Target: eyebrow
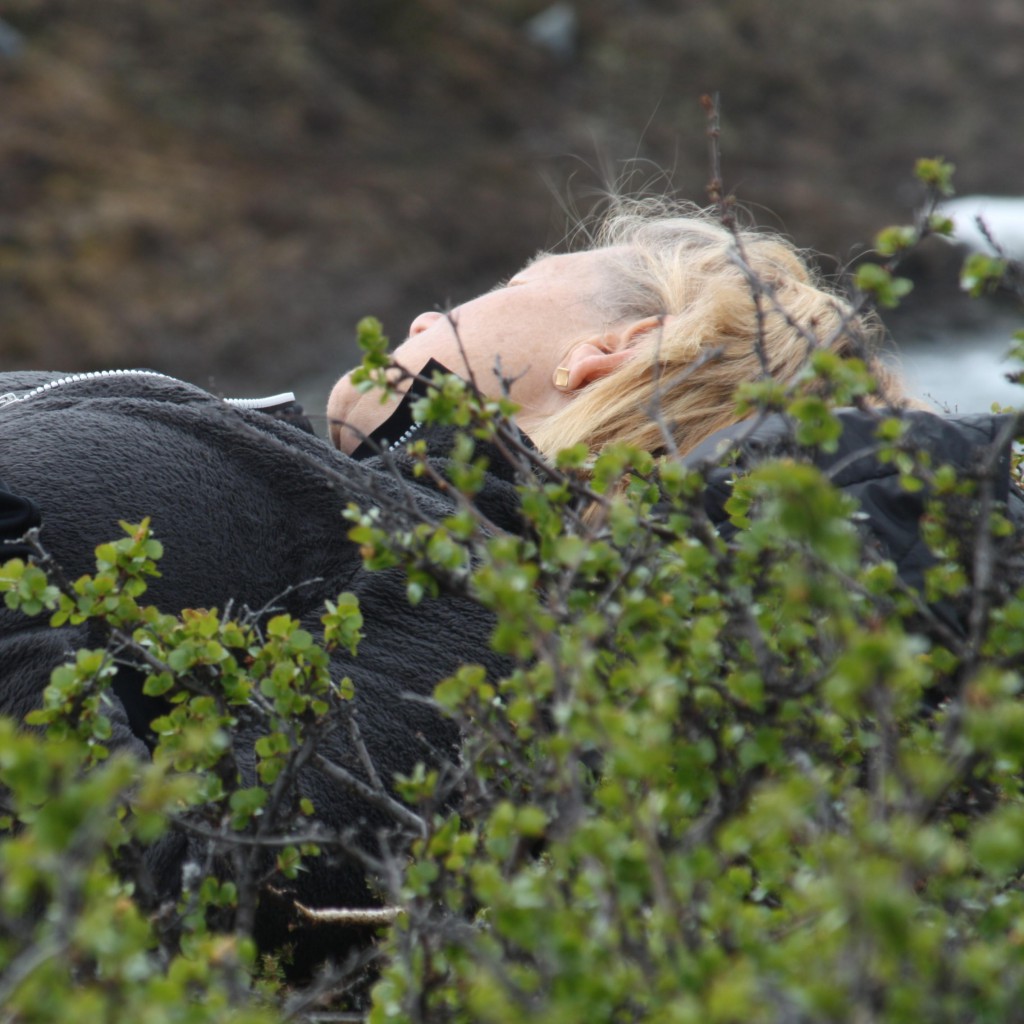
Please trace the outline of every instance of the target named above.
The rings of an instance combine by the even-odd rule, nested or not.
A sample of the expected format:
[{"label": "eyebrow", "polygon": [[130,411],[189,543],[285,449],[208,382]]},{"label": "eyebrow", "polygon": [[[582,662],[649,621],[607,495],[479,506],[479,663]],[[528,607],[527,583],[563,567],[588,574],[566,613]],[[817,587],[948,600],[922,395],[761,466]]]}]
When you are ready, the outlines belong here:
[{"label": "eyebrow", "polygon": [[502,278],[489,290],[494,291],[506,286],[520,274],[529,269],[534,265],[552,254],[542,249],[529,259],[516,271],[510,275]]},{"label": "eyebrow", "polygon": [[539,250],[530,258],[526,262],[520,269],[520,272],[528,269],[537,263],[552,255],[551,252],[544,250]]}]

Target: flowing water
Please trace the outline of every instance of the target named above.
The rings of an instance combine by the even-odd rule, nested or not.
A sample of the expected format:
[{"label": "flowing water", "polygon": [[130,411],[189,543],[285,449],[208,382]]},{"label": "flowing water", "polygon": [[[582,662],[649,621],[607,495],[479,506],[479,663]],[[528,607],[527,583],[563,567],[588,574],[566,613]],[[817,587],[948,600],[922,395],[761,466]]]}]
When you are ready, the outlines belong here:
[{"label": "flowing water", "polygon": [[1024,386],[1006,381],[1006,375],[1024,367],[1008,358],[1013,332],[1024,327],[1024,318],[1016,319],[999,317],[981,326],[954,328],[917,337],[898,346],[898,361],[912,392],[944,411],[965,413],[988,412],[994,403],[1024,407]]}]

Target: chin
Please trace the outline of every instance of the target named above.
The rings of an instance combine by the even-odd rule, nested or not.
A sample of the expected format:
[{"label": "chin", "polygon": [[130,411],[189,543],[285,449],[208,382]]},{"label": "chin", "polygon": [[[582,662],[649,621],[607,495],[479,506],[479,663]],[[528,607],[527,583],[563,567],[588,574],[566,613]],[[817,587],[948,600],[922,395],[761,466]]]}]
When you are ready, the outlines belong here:
[{"label": "chin", "polygon": [[347,373],[339,379],[333,387],[328,398],[326,413],[330,439],[334,445],[344,451],[349,451],[345,444],[347,431],[341,432],[339,424],[348,421],[350,409],[358,394],[349,382]]}]

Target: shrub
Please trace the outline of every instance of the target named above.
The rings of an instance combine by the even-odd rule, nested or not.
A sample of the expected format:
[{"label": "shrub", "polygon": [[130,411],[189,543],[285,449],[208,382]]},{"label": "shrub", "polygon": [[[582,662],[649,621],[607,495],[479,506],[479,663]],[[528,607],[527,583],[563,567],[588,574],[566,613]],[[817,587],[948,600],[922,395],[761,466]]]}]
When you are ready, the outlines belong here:
[{"label": "shrub", "polygon": [[[1013,1021],[1024,1017],[1023,785],[1024,549],[993,484],[996,459],[1022,425],[1008,416],[989,452],[964,467],[919,444],[908,418],[879,409],[869,455],[894,466],[908,500],[921,503],[927,563],[913,586],[863,526],[828,461],[843,423],[834,406],[864,403],[873,386],[862,362],[816,353],[793,388],[755,386],[739,397],[755,422],[786,409],[787,448],[732,471],[612,447],[581,472],[587,453],[567,450],[554,467],[540,463],[506,418],[507,404],[482,401],[458,379],[436,377],[417,411],[425,421],[459,426],[447,475],[457,508],[447,520],[403,532],[382,529],[371,509],[350,508],[351,534],[371,566],[403,565],[412,602],[456,584],[494,612],[494,644],[515,667],[500,680],[469,664],[437,687],[436,704],[462,728],[463,760],[449,773],[423,770],[396,781],[408,843],[374,862],[391,925],[368,956],[381,962],[373,976],[359,959],[300,986],[281,983],[285,951],[259,957],[251,936],[270,873],[313,869],[320,846],[342,840],[316,827],[314,808],[293,793],[294,770],[352,694],[326,670],[328,650],[358,647],[359,609],[344,595],[325,610],[323,636],[313,637],[284,615],[265,620],[198,610],[170,616],[139,603],[161,551],[144,522],[97,551],[97,573],[71,583],[46,563],[8,562],[0,576],[7,605],[60,622],[100,619],[111,641],[57,670],[32,723],[46,735],[0,724],[0,770],[8,833],[0,844],[0,1002],[9,1020],[186,1021],[336,1019],[346,1009],[382,1022],[751,1021]],[[109,754],[106,693],[119,661],[144,668],[147,692],[170,700],[151,764]],[[147,890],[146,857],[181,829],[209,836],[222,858],[221,869],[193,874],[176,903]],[[485,454],[521,467],[524,533],[494,531],[473,503]],[[260,722],[256,785],[241,785],[233,729],[241,715]],[[857,279],[883,303],[903,292],[893,261]],[[380,336],[367,326],[366,381],[384,365]],[[721,527],[709,517],[709,483],[729,482]],[[891,260],[922,232],[920,225],[884,235]],[[420,474],[438,472],[414,444]]]}]

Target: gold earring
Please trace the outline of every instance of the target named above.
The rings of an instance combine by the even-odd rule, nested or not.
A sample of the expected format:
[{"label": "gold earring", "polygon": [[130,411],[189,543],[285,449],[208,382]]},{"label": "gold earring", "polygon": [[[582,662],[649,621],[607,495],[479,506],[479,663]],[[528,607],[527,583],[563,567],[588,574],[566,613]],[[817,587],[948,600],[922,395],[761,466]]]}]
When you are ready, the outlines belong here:
[{"label": "gold earring", "polygon": [[570,372],[568,367],[560,366],[555,369],[553,376],[553,382],[555,387],[559,389],[567,389],[569,382],[569,378]]}]

